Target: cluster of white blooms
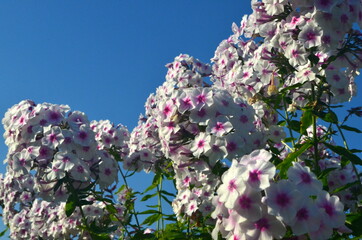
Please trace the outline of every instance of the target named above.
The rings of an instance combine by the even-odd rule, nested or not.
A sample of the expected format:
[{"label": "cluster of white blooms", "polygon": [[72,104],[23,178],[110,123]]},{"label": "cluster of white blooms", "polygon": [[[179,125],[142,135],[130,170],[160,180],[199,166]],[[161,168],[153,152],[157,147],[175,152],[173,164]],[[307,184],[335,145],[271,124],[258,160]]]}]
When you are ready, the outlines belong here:
[{"label": "cluster of white blooms", "polygon": [[[3,120],[5,141],[9,148],[6,175],[0,178],[0,199],[5,223],[10,226],[11,237],[17,239],[62,239],[81,234],[75,228],[84,218],[97,223],[112,209],[119,228],[111,234],[118,236],[123,235],[123,223],[130,219],[127,204],[132,191],[127,187],[120,194],[118,203],[111,208],[91,194],[86,199],[89,203],[75,210],[69,218],[64,211],[65,202],[73,192],[93,185],[112,194],[108,187],[117,182],[118,166],[117,161],[123,161],[123,168],[130,171],[144,171],[174,177],[177,193],[171,204],[179,221],[187,220],[192,224],[211,224],[213,240],[221,236],[227,239],[281,239],[286,235],[298,238],[328,239],[335,233],[351,233],[345,225],[346,212],[354,213],[360,196],[358,171],[352,163],[338,155],[342,149],[353,157],[352,151],[333,145],[331,138],[333,124],[339,122],[324,117],[332,104],[348,101],[356,94],[355,78],[362,66],[362,33],[357,28],[362,26],[362,0],[251,0],[253,13],[243,17],[240,26],[232,25],[233,35],[219,44],[210,65],[183,53],[167,66],[166,81],[145,102],[145,115],[140,116],[138,125],[131,133],[122,125],[115,126],[107,120],[89,122],[84,112],[71,111],[67,105],[37,104],[30,101],[23,101],[9,109]],[[334,123],[328,128],[316,125],[316,117]],[[291,135],[287,138],[282,125],[286,123]],[[293,120],[300,114],[307,117],[299,121]],[[293,143],[292,154],[288,150],[288,141]],[[292,131],[298,132],[298,138],[293,137]],[[279,122],[279,114],[283,120]]]},{"label": "cluster of white blooms", "polygon": [[245,155],[241,158],[233,161],[232,166],[222,175],[222,182],[212,203],[217,207],[211,216],[218,220],[213,232],[213,238],[217,240],[219,231],[225,239],[280,239],[286,234],[286,225],[291,228],[295,236],[308,234],[311,239],[326,239],[330,237],[334,228],[346,231],[344,224],[345,218],[344,207],[337,196],[330,196],[327,191],[322,190],[322,184],[308,167],[303,167],[299,162],[293,162],[293,166],[288,169],[288,179],[277,181],[273,179],[276,172],[275,166],[269,161],[272,156],[267,150],[256,150],[249,155]]},{"label": "cluster of white blooms", "polygon": [[128,147],[126,143],[129,141],[129,134],[128,129],[124,126],[120,124],[116,126],[108,120],[95,121],[93,120],[90,124],[91,129],[95,132],[95,139],[98,143],[97,148],[101,150],[105,149],[109,149],[113,147],[118,148],[121,154],[120,157],[122,157],[128,154]]},{"label": "cluster of white blooms", "polygon": [[[186,213],[189,217],[201,212],[203,216],[209,215],[213,208],[211,202],[215,188],[219,183],[218,177],[211,170],[224,159],[232,159],[249,153],[256,149],[265,148],[268,139],[278,143],[285,135],[282,128],[277,126],[277,117],[262,104],[250,105],[240,98],[233,98],[228,91],[214,87],[210,87],[201,76],[208,76],[209,72],[199,73],[205,69],[209,70],[207,65],[186,55],[179,55],[174,62],[167,65],[169,69],[166,78],[166,82],[153,94],[149,97],[146,103],[146,116],[141,118],[139,125],[131,132],[130,157],[126,158],[123,167],[129,170],[138,170],[142,169],[156,171],[157,167],[161,169],[171,162],[175,176],[178,193],[173,202],[174,211],[180,216]],[[200,66],[196,71],[194,66]]]},{"label": "cluster of white blooms", "polygon": [[[62,236],[68,236],[75,231],[75,222],[79,223],[80,218],[73,215],[69,219],[65,217],[64,205],[70,194],[69,185],[76,189],[83,189],[95,182],[102,190],[117,182],[118,174],[118,165],[115,159],[105,149],[113,146],[120,149],[127,149],[124,142],[128,140],[128,131],[122,126],[114,128],[109,121],[89,122],[85,114],[78,111],[71,111],[68,106],[44,103],[40,105],[28,100],[15,105],[7,111],[3,120],[5,141],[9,148],[6,160],[7,166],[7,172],[1,183],[0,201],[3,205],[3,221],[10,226],[11,235],[17,239],[27,239],[39,236],[56,239]],[[98,201],[90,201],[85,210],[87,216],[98,216],[105,206],[100,206]],[[39,212],[37,205],[48,206],[49,213]],[[48,232],[50,228],[54,228],[53,232]],[[95,214],[94,209],[98,209]]]},{"label": "cluster of white blooms", "polygon": [[354,23],[361,24],[362,14],[361,0],[318,0],[313,1],[279,0],[266,0],[260,1],[254,0],[252,3],[253,13],[248,16],[244,16],[239,27],[234,23],[232,27],[234,34],[219,45],[212,60],[214,64],[212,78],[216,85],[226,89],[233,94],[245,99],[259,95],[266,96],[277,93],[287,87],[301,85],[289,93],[293,100],[292,105],[303,106],[312,90],[311,84],[327,83],[332,96],[326,95],[324,100],[335,103],[348,101],[356,92],[356,87],[354,79],[362,65],[362,54],[350,47],[356,37],[361,37],[361,32],[352,28]]},{"label": "cluster of white blooms", "polygon": [[212,70],[210,65],[204,63],[186,54],[181,54],[175,58],[174,62],[167,64],[168,71],[166,75],[166,83],[174,87],[183,88],[187,88],[192,86],[195,87],[200,87],[204,86],[204,77],[210,76]]},{"label": "cluster of white blooms", "polygon": [[124,159],[123,167],[127,170],[138,171],[143,169],[147,172],[152,171],[156,171],[156,167],[164,168],[167,163],[163,156],[163,155],[157,129],[157,124],[156,119],[152,118],[146,118],[141,115],[137,127],[131,132],[130,136],[129,147],[130,152],[129,156]]}]

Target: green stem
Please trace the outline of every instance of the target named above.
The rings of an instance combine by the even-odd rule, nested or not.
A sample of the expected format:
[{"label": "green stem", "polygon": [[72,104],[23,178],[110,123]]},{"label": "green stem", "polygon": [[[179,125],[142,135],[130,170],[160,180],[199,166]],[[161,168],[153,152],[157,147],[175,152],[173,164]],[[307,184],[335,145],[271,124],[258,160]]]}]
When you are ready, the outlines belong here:
[{"label": "green stem", "polygon": [[190,235],[190,218],[191,217],[187,216],[187,237],[191,236]]},{"label": "green stem", "polygon": [[[341,136],[345,147],[348,151],[349,149],[349,148],[345,137],[342,130],[338,124],[336,124],[336,125]],[[353,168],[355,173],[356,173],[360,187],[362,187],[362,184],[360,176],[357,168],[353,162],[351,162]]]},{"label": "green stem", "polygon": [[[126,178],[122,170],[118,164],[118,168],[121,174],[123,180],[125,184],[127,190],[130,191],[130,189]],[[137,213],[134,208],[131,212],[135,217],[136,222],[138,229],[142,229],[141,228],[138,218]]]},{"label": "green stem", "polygon": [[[161,215],[162,213],[162,196],[161,198],[162,192],[161,194],[162,188],[162,183],[163,178],[161,177],[160,183],[157,185],[158,199],[158,210]],[[159,234],[161,230],[161,233],[164,229],[164,221],[162,216],[157,222],[157,231]]]},{"label": "green stem", "polygon": [[81,215],[84,223],[86,225],[87,229],[91,229],[90,228],[88,224],[87,220],[81,206],[78,206],[80,210]]},{"label": "green stem", "polygon": [[[318,174],[319,174],[320,171],[319,160],[320,157],[318,151],[318,144],[317,129],[317,118],[313,113],[312,117],[313,129],[313,136],[314,152],[315,164],[315,168]],[[316,100],[315,99],[315,90],[314,88],[315,86],[312,82],[312,89],[311,87],[312,93],[312,100],[313,104]]]}]

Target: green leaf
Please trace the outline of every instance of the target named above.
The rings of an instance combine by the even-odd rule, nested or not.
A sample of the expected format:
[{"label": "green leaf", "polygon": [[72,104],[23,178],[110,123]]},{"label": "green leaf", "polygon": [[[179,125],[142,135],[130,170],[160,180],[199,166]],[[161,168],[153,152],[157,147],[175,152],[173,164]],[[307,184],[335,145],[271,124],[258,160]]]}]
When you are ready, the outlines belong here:
[{"label": "green leaf", "polygon": [[161,184],[162,179],[162,175],[159,173],[158,173],[154,176],[152,184],[147,188],[146,189],[144,192],[145,193],[157,187],[160,182]]},{"label": "green leaf", "polygon": [[151,198],[156,196],[158,193],[156,192],[157,193],[149,194],[145,195],[141,200],[142,201],[146,201]]},{"label": "green leaf", "polygon": [[147,217],[143,222],[143,224],[151,225],[160,219],[161,219],[162,215],[162,214],[157,213]]},{"label": "green leaf", "polygon": [[300,133],[306,135],[306,129],[310,126],[312,125],[313,121],[313,117],[312,117],[313,115],[311,110],[308,110],[304,111],[302,116],[301,119]]},{"label": "green leaf", "polygon": [[105,234],[98,234],[90,232],[91,238],[93,240],[111,240],[110,236],[109,235],[104,233]]},{"label": "green leaf", "polygon": [[291,120],[287,126],[289,128],[299,133],[300,131],[301,122],[296,120]]},{"label": "green leaf", "polygon": [[145,234],[142,232],[138,232],[130,239],[136,240],[151,239],[157,239],[155,235],[153,233]]},{"label": "green leaf", "polygon": [[170,216],[164,217],[164,220],[175,222],[177,222],[177,217],[176,219],[175,215]]},{"label": "green leaf", "polygon": [[303,84],[302,83],[298,83],[296,84],[295,84],[291,86],[284,88],[280,90],[281,93],[285,93],[291,90],[301,87]]},{"label": "green leaf", "polygon": [[286,122],[285,120],[282,120],[278,122],[277,125],[281,126],[285,126]]},{"label": "green leaf", "polygon": [[308,142],[303,143],[297,151],[288,154],[288,155],[281,163],[277,165],[277,169],[281,170],[280,171],[280,174],[279,172],[281,178],[286,178],[286,173],[289,168],[292,164],[293,159],[294,160],[308,149],[313,145],[310,141],[306,141]]},{"label": "green leaf", "polygon": [[166,196],[162,195],[161,196],[165,201],[171,205],[172,205],[172,201],[169,200]]},{"label": "green leaf", "polygon": [[348,149],[353,153],[361,153],[362,151],[362,150],[356,149]]},{"label": "green leaf", "polygon": [[157,210],[155,210],[149,209],[151,210],[146,210],[142,212],[137,213],[140,214],[142,215],[143,214],[159,214],[161,213]]},{"label": "green leaf", "polygon": [[176,197],[176,195],[172,193],[170,193],[164,190],[161,190],[161,193],[165,195],[171,196],[172,197]]},{"label": "green leaf", "polygon": [[332,111],[330,111],[323,117],[325,118],[322,118],[324,121],[336,124],[338,124],[338,118],[336,114]]},{"label": "green leaf", "polygon": [[8,226],[4,231],[0,232],[0,237],[4,236],[7,231],[8,231]]},{"label": "green leaf", "polygon": [[361,229],[362,223],[362,213],[353,213],[351,214],[347,214],[346,219],[346,223],[347,227],[351,229],[353,231],[353,235],[358,236],[362,236],[362,227]]},{"label": "green leaf", "polygon": [[78,205],[80,206],[87,205],[91,205],[94,203],[92,201],[84,200],[80,200]]},{"label": "green leaf", "polygon": [[146,205],[147,208],[158,208],[160,206],[158,205]]},{"label": "green leaf", "polygon": [[72,194],[68,197],[65,207],[66,216],[69,217],[70,217],[75,210],[77,205],[78,199],[76,195]]},{"label": "green leaf", "polygon": [[298,139],[290,137],[289,137],[287,138],[286,139],[285,137],[284,142],[289,143],[287,142],[292,142]]},{"label": "green leaf", "polygon": [[117,213],[117,209],[112,205],[106,205],[106,209],[109,213],[113,213],[113,214]]},{"label": "green leaf", "polygon": [[126,185],[122,185],[116,192],[115,194],[117,194],[124,190],[126,187]]},{"label": "green leaf", "polygon": [[[185,233],[177,231],[167,231],[163,233],[163,238],[161,239],[167,240],[165,239],[170,240],[178,240],[191,239],[187,237]],[[194,239],[196,238],[191,238]]]},{"label": "green leaf", "polygon": [[308,58],[312,64],[312,67],[318,64],[319,60],[319,57],[313,54],[310,54],[308,57]]},{"label": "green leaf", "polygon": [[63,179],[58,180],[53,189],[53,190],[55,193],[64,182],[65,178],[61,178]]},{"label": "green leaf", "polygon": [[220,161],[218,161],[212,169],[212,173],[218,176],[220,176],[226,171],[227,171],[228,168],[224,166],[224,164]]},{"label": "green leaf", "polygon": [[318,179],[321,179],[328,175],[329,173],[338,168],[328,168],[324,170],[323,170],[318,177]]},{"label": "green leaf", "polygon": [[152,184],[155,185],[157,185],[161,183],[162,179],[162,174],[158,173],[154,176],[154,178]]},{"label": "green leaf", "polygon": [[362,160],[356,155],[352,153],[352,152],[345,148],[340,146],[336,146],[326,143],[324,143],[326,146],[334,152],[344,157],[353,163],[358,165],[362,165]]},{"label": "green leaf", "polygon": [[96,183],[98,181],[95,181],[93,182],[89,185],[84,188],[80,189],[80,191],[85,192],[86,192],[92,189]]},{"label": "green leaf", "polygon": [[104,229],[102,227],[102,233],[108,233],[109,234],[117,230],[119,226],[115,225],[108,227]]},{"label": "green leaf", "polygon": [[340,128],[341,128],[348,131],[352,131],[358,133],[362,133],[362,131],[356,128],[345,125],[341,125]]},{"label": "green leaf", "polygon": [[350,187],[359,183],[359,181],[354,181],[356,182],[349,183],[343,186],[332,191],[331,194],[334,194],[344,190]]}]

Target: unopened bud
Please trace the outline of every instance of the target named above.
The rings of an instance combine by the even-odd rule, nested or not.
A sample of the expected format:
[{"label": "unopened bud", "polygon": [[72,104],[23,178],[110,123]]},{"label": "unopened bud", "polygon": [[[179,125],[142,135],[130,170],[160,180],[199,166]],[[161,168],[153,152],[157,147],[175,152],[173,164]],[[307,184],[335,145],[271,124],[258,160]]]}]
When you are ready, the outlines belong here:
[{"label": "unopened bud", "polygon": [[267,94],[270,96],[274,95],[278,93],[277,87],[274,85],[269,85],[267,90]]}]

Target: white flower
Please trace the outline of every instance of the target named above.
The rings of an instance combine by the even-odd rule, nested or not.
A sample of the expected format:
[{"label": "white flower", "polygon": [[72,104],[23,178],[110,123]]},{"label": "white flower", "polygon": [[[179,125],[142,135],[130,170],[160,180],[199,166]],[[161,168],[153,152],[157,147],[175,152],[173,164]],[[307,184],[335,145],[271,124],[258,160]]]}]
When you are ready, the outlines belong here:
[{"label": "white flower", "polygon": [[324,191],[322,191],[317,197],[316,203],[318,207],[322,209],[323,211],[323,216],[322,216],[325,220],[325,224],[329,227],[333,228],[337,228],[343,226],[346,218],[346,216],[344,212],[344,207],[337,196],[333,195],[334,196],[330,196],[328,192]]},{"label": "white flower", "polygon": [[240,178],[240,177],[246,169],[245,167],[240,165],[235,162],[233,162],[233,164],[228,171],[225,172],[222,176],[222,183],[223,183],[217,190],[218,195],[220,196],[218,200],[221,202],[224,202],[226,207],[231,208],[234,206],[236,200],[240,194],[240,193],[244,192],[244,190],[246,186],[242,178]]},{"label": "white flower", "polygon": [[316,177],[313,172],[311,172],[309,167],[303,167],[300,163],[296,162],[293,162],[293,166],[288,169],[288,178],[297,186],[298,190],[302,192],[303,194],[307,196],[312,195],[318,195],[319,193],[322,189],[323,184]]},{"label": "white flower", "polygon": [[211,136],[206,134],[207,133],[199,133],[201,134],[197,135],[193,142],[191,149],[190,149],[195,157],[199,158],[201,154],[202,154],[210,149],[210,146]]},{"label": "white flower", "polygon": [[266,197],[264,200],[268,207],[268,213],[281,218],[284,222],[289,223],[293,221],[296,215],[296,208],[298,201],[300,201],[301,194],[292,183],[286,180],[282,180],[277,183],[273,184],[265,190],[266,192]]}]

